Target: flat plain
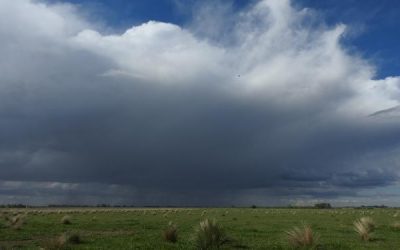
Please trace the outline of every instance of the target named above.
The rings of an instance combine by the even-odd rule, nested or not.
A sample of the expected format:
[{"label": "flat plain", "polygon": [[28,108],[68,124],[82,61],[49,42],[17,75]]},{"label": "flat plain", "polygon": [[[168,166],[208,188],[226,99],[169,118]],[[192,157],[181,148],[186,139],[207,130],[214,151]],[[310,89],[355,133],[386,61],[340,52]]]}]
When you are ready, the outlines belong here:
[{"label": "flat plain", "polygon": [[[200,222],[208,218],[216,221],[229,240],[220,246],[220,249],[373,249],[400,249],[400,222],[400,209],[388,208],[362,209],[347,208],[327,209],[259,208],[43,208],[9,209],[5,208],[0,210],[0,249],[200,249],[196,243],[196,232]],[[301,228],[305,225],[310,226],[314,235],[314,242],[313,246],[299,247],[291,245],[288,240],[288,233],[295,227]],[[354,222],[364,216],[373,219],[376,227],[368,240],[362,240],[355,230]],[[163,237],[163,232],[171,223],[175,225],[177,238],[175,243],[166,241]],[[76,241],[64,244],[55,244],[63,234],[76,235],[80,238]]]}]

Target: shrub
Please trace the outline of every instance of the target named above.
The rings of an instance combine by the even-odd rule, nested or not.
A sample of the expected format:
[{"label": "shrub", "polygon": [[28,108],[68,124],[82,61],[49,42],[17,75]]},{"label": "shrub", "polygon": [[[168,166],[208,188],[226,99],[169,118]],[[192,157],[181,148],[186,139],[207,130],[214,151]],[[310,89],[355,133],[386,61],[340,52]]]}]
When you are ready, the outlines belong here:
[{"label": "shrub", "polygon": [[171,242],[173,243],[177,242],[178,238],[178,234],[176,225],[171,222],[169,222],[168,227],[164,229],[163,233],[163,237],[165,241]]},{"label": "shrub", "polygon": [[288,241],[291,246],[296,248],[301,247],[309,247],[314,245],[318,241],[318,237],[314,235],[312,230],[310,226],[308,225],[303,225],[303,228],[295,227],[291,230],[286,232],[288,237]]},{"label": "shrub", "polygon": [[205,219],[204,221],[200,222],[199,228],[196,230],[195,239],[197,248],[203,250],[209,249],[218,248],[224,244],[228,243],[228,238],[227,238],[225,233],[221,226],[214,220]]},{"label": "shrub", "polygon": [[375,228],[375,224],[371,217],[363,217],[362,218],[354,222],[354,228],[355,230],[359,235],[363,241],[369,241],[371,238],[371,234],[374,230]]}]

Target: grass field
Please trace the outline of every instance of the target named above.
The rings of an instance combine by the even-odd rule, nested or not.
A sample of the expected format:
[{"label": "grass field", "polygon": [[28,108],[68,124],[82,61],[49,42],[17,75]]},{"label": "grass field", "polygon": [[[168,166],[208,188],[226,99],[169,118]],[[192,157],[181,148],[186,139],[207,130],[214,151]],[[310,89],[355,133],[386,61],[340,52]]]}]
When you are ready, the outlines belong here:
[{"label": "grass field", "polygon": [[[222,228],[229,240],[220,248],[225,249],[291,249],[296,248],[289,244],[287,232],[291,230],[296,226],[301,227],[304,223],[310,226],[314,234],[318,236],[318,240],[312,247],[302,247],[305,249],[400,249],[400,229],[393,226],[396,221],[400,221],[400,210],[392,209],[295,209],[250,208],[168,209],[99,209],[95,208],[63,209],[53,209],[6,209],[0,210],[2,217],[0,224],[0,249],[125,249],[197,249],[195,233],[199,223],[207,218],[215,219]],[[373,219],[376,227],[369,240],[363,241],[354,229],[354,223],[357,219],[367,216]],[[176,243],[167,242],[163,238],[163,231],[171,221],[176,225],[178,238]],[[79,235],[79,242],[59,245],[53,243],[64,233]],[[14,224],[10,223],[10,218],[20,218]]]}]

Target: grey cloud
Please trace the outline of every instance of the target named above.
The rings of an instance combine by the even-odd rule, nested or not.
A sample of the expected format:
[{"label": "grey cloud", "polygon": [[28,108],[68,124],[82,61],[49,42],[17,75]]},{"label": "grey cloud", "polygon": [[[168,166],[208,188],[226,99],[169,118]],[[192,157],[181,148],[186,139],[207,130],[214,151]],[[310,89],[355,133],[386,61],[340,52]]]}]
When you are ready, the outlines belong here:
[{"label": "grey cloud", "polygon": [[[0,187],[0,198],[4,201],[25,199],[29,202],[95,203],[108,202],[135,204],[243,204],[256,202],[274,204],[289,202],[299,199],[327,199],[338,200],[342,197],[357,197],[361,191],[397,185],[398,179],[399,128],[397,119],[383,120],[367,116],[398,103],[398,77],[372,81],[372,66],[341,48],[340,37],[345,27],[321,28],[293,25],[298,20],[306,24],[308,16],[301,10],[294,9],[288,1],[267,0],[259,2],[243,14],[234,29],[241,36],[233,35],[228,43],[211,41],[190,30],[170,24],[151,22],[132,28],[123,34],[105,35],[82,19],[72,7],[47,5],[25,0],[20,2],[2,1],[0,7],[9,8],[21,14],[8,18],[26,28],[28,33],[0,23],[1,52],[9,56],[0,59],[2,77],[0,81],[0,177],[6,184]],[[44,24],[36,19],[38,5],[41,11],[54,18],[62,25]],[[32,34],[30,26],[23,25],[30,19],[40,32]],[[265,15],[266,19],[253,29],[248,26]],[[31,9],[26,13],[16,7],[22,3]],[[10,183],[23,183],[10,189]],[[78,18],[77,22],[70,22],[71,17]]]}]

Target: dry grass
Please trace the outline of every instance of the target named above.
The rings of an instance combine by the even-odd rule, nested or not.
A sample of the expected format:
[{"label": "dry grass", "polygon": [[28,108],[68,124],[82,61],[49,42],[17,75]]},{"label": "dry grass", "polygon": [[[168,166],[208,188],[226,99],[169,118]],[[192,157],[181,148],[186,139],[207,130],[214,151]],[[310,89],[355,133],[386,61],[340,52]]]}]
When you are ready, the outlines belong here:
[{"label": "dry grass", "polygon": [[396,222],[395,222],[391,225],[392,229],[396,230],[400,230],[400,222],[398,221]]},{"label": "dry grass", "polygon": [[213,249],[218,248],[227,243],[228,243],[228,238],[227,238],[225,233],[221,226],[214,220],[205,219],[204,221],[200,222],[199,228],[197,228],[195,236],[195,241],[197,249],[205,250],[208,249]]},{"label": "dry grass", "polygon": [[177,242],[178,238],[178,233],[176,225],[171,222],[169,222],[168,226],[164,230],[162,236],[163,234],[163,239],[166,241],[174,243]]},{"label": "dry grass", "polygon": [[314,235],[312,230],[310,226],[308,225],[303,225],[303,227],[299,228],[300,227],[295,227],[291,230],[286,232],[288,237],[288,241],[291,246],[296,248],[301,247],[308,247],[312,246],[316,244],[318,240],[318,236]]},{"label": "dry grass", "polygon": [[76,233],[63,233],[62,235],[53,239],[46,241],[42,244],[43,249],[48,250],[58,250],[67,249],[68,244],[79,244],[82,242],[81,239],[80,235]]},{"label": "dry grass", "polygon": [[364,241],[369,241],[371,238],[371,234],[374,230],[376,226],[375,225],[374,221],[369,217],[362,217],[362,218],[354,222],[354,227],[355,231],[359,234],[360,238]]},{"label": "dry grass", "polygon": [[372,231],[376,228],[376,224],[375,223],[371,217],[363,217],[359,220],[365,225]]},{"label": "dry grass", "polygon": [[77,233],[64,233],[59,237],[59,241],[65,245],[66,244],[77,244],[81,243],[81,238],[79,234]]},{"label": "dry grass", "polygon": [[71,217],[67,215],[63,217],[62,216],[61,223],[67,225],[71,224]]},{"label": "dry grass", "polygon": [[61,242],[58,237],[54,239],[51,239],[43,242],[41,245],[42,246],[41,249],[46,250],[61,250],[66,248],[66,247],[65,243]]},{"label": "dry grass", "polygon": [[21,214],[7,215],[6,213],[4,216],[5,221],[6,219],[7,225],[11,228],[12,228],[16,230],[20,230],[25,223],[25,215]]}]

